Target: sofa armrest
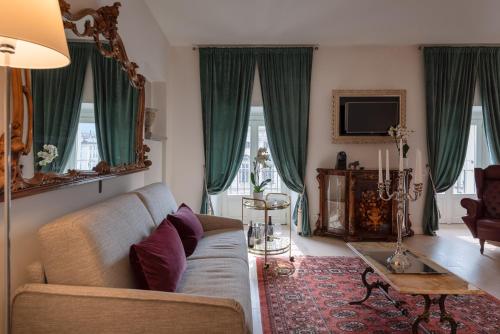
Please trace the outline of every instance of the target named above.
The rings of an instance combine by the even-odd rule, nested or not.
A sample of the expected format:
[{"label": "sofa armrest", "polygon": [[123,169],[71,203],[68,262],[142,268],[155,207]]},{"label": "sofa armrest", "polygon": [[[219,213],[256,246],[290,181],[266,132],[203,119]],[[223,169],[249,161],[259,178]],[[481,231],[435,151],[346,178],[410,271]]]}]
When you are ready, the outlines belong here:
[{"label": "sofa armrest", "polygon": [[222,229],[243,229],[243,224],[241,220],[228,218],[219,216],[206,215],[202,214],[196,214],[201,223],[205,232],[213,230]]},{"label": "sofa armrest", "polygon": [[239,303],[232,299],[216,298],[164,292],[127,289],[39,284],[29,284],[17,289],[12,308],[12,334],[36,333],[118,333],[246,333],[244,311]]},{"label": "sofa armrest", "polygon": [[464,207],[467,211],[467,216],[462,217],[462,219],[466,225],[469,229],[474,238],[477,238],[477,231],[476,220],[481,218],[483,215],[482,209],[483,205],[482,200],[478,200],[467,198],[465,198],[460,201],[462,207]]},{"label": "sofa armrest", "polygon": [[468,198],[465,198],[460,201],[461,206],[467,210],[467,215],[471,218],[478,219],[482,217],[482,207],[483,205],[481,200],[477,200]]}]

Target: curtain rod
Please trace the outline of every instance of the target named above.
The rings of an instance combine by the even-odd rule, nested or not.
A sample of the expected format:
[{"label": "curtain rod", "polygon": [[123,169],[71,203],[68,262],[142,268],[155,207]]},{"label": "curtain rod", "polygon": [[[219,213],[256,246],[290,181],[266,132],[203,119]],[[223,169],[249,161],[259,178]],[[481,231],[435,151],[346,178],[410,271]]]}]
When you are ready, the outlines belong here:
[{"label": "curtain rod", "polygon": [[418,46],[418,49],[421,50],[426,47],[500,47],[500,44],[496,44],[492,43],[493,44],[482,43],[478,43],[474,44],[468,43],[470,44],[423,44]]},{"label": "curtain rod", "polygon": [[284,45],[276,44],[235,44],[231,45],[231,44],[227,45],[215,44],[193,44],[192,49],[195,50],[201,48],[290,48],[307,47],[311,47],[315,50],[319,50],[319,44],[282,44]]}]

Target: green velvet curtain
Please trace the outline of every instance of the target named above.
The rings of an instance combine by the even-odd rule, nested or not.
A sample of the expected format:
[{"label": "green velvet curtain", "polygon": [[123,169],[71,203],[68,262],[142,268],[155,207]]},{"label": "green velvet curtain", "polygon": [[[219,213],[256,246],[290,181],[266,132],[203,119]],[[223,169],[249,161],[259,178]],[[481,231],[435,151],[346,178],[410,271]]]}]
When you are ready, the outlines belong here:
[{"label": "green velvet curtain", "polygon": [[272,157],[280,176],[288,188],[300,195],[294,210],[293,219],[296,225],[299,207],[302,211],[302,235],[307,236],[311,235],[308,212],[308,201],[305,183],[305,179],[307,159],[310,90],[313,48],[267,48],[257,50],[257,59],[263,99],[265,123]]},{"label": "green velvet curtain", "polygon": [[135,135],[136,123],[139,101],[139,90],[131,85],[127,72],[123,71],[120,63],[112,58],[106,58],[95,48],[91,55],[93,74],[94,78],[93,82],[94,92],[94,104],[96,127],[96,134],[100,158],[113,166],[130,163],[134,163],[136,158],[135,149]]},{"label": "green velvet curtain", "polygon": [[78,127],[85,74],[90,55],[94,46],[89,43],[73,43],[68,43],[71,59],[71,65],[60,69],[42,70],[31,70],[34,114],[33,150],[35,155],[34,163],[37,170],[41,167],[37,165],[39,160],[36,156],[37,152],[41,151],[45,143],[57,146],[59,156],[50,165],[43,167],[40,171],[62,173],[71,153]]},{"label": "green velvet curtain", "polygon": [[485,131],[490,155],[494,164],[500,164],[500,76],[500,48],[496,47],[486,47],[480,49],[479,72],[479,83],[482,97],[483,117],[485,127]]},{"label": "green velvet curtain", "polygon": [[200,48],[200,73],[202,109],[205,163],[205,188],[203,192],[201,213],[208,213],[210,208],[209,195],[214,195],[227,190],[237,173],[243,157],[251,104],[251,98],[255,69],[255,53],[253,49],[241,48]]},{"label": "green velvet curtain", "polygon": [[478,72],[479,54],[479,48],[453,47],[432,47],[424,49],[424,58],[426,93],[427,137],[428,161],[435,188],[433,189],[432,183],[429,179],[425,203],[423,227],[426,234],[433,235],[438,228],[439,213],[433,190],[439,193],[447,190],[455,183],[461,171],[465,158],[470,126],[476,80]]}]

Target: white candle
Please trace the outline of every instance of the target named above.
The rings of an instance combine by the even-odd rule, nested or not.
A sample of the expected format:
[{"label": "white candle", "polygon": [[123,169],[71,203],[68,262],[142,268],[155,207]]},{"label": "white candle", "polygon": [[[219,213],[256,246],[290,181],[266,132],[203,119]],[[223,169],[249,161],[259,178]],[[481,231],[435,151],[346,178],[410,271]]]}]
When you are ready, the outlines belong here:
[{"label": "white candle", "polygon": [[378,151],[378,183],[382,183],[383,182],[382,161],[382,154],[380,148]]},{"label": "white candle", "polygon": [[386,180],[390,180],[390,175],[389,158],[389,151],[390,150],[386,149]]},{"label": "white candle", "polygon": [[415,183],[422,183],[422,165],[421,161],[422,157],[421,158],[421,153],[420,149],[417,149],[416,152],[416,157],[415,176]]},{"label": "white candle", "polygon": [[400,139],[399,146],[399,171],[403,171],[404,168],[403,163],[403,144],[402,139]]}]

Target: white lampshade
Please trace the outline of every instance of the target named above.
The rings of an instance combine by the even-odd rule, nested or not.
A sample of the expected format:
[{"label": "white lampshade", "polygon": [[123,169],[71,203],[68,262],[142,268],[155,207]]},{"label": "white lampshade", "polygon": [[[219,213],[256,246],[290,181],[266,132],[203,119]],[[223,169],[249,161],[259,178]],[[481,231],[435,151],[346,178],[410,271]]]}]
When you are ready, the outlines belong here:
[{"label": "white lampshade", "polygon": [[6,66],[15,68],[38,69],[45,69],[63,67],[71,63],[58,0],[0,0],[0,53],[0,66]]}]

